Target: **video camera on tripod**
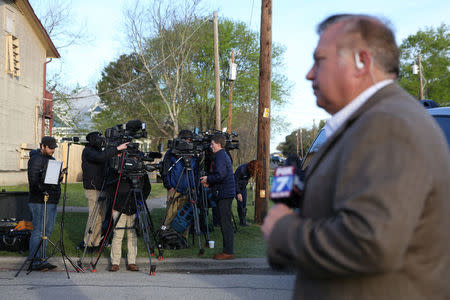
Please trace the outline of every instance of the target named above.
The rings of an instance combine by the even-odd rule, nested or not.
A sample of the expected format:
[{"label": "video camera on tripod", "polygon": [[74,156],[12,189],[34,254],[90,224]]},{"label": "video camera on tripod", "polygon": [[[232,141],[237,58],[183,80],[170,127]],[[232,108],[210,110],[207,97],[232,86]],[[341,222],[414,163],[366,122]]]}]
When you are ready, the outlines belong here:
[{"label": "video camera on tripod", "polygon": [[221,134],[225,137],[226,143],[225,150],[227,151],[235,149],[239,149],[239,140],[237,140],[238,134],[235,132],[230,133],[224,132],[217,130],[213,130],[209,131],[201,132],[193,134],[189,141],[187,139],[179,137],[172,140],[168,140],[168,149],[171,149],[172,153],[176,155],[196,155],[209,150],[212,138],[216,134]]},{"label": "video camera on tripod", "polygon": [[131,141],[135,139],[147,138],[146,123],[144,123],[139,120],[131,120],[124,124],[119,124],[105,130],[105,147],[116,147],[121,144],[129,142],[129,143],[121,156],[116,156],[111,159],[110,166],[113,170],[126,175],[142,175],[147,172],[151,172],[159,169],[161,164],[150,164],[156,158],[161,158],[162,154],[159,152],[143,152],[139,151],[139,143]]}]

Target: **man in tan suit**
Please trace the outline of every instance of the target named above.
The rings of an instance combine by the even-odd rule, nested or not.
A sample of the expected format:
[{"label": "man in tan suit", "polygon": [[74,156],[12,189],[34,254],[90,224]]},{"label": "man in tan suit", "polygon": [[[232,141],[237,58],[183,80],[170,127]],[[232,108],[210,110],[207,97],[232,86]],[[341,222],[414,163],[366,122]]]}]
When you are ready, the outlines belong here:
[{"label": "man in tan suit", "polygon": [[314,53],[314,65],[307,74],[317,98],[317,104],[332,115],[326,126],[327,140],[313,159],[306,174],[304,197],[299,202],[299,212],[293,212],[283,204],[276,204],[270,210],[261,228],[267,242],[269,263],[274,266],[295,266],[298,271],[294,297],[301,299],[450,299],[450,153],[441,130],[419,103],[395,83],[399,69],[399,56],[393,33],[386,25],[374,17],[358,15],[335,15],[322,22],[318,28],[320,39]]}]

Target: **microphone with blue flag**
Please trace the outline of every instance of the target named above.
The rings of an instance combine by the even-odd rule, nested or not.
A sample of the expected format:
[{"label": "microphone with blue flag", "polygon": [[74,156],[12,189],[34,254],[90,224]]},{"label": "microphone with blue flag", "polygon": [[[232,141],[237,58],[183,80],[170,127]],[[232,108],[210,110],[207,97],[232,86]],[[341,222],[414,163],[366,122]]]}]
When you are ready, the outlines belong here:
[{"label": "microphone with blue flag", "polygon": [[270,196],[272,201],[276,203],[283,203],[292,208],[298,207],[303,193],[304,183],[301,179],[301,175],[295,166],[283,166],[275,169],[272,183]]}]

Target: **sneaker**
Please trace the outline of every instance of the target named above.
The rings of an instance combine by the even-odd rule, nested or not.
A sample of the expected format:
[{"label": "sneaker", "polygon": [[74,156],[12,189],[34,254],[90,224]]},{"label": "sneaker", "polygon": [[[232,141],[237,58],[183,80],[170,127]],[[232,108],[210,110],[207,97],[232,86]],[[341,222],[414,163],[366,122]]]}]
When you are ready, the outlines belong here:
[{"label": "sneaker", "polygon": [[229,260],[234,259],[234,254],[221,253],[217,253],[219,254],[216,254],[213,258],[217,260]]},{"label": "sneaker", "polygon": [[139,269],[137,265],[135,264],[128,264],[127,266],[127,270],[132,271],[139,271]]},{"label": "sneaker", "polygon": [[46,271],[49,269],[45,268],[44,264],[32,264],[31,267],[31,271]]},{"label": "sneaker", "polygon": [[57,266],[50,263],[45,263],[45,267],[49,270],[53,270],[57,268]]},{"label": "sneaker", "polygon": [[51,270],[53,270],[57,268],[57,266],[49,263],[44,262],[46,263],[37,264],[33,264],[31,267],[31,270],[34,271],[38,271],[45,272]]},{"label": "sneaker", "polygon": [[110,267],[109,271],[112,272],[117,272],[119,269],[119,265],[115,264],[114,264]]}]

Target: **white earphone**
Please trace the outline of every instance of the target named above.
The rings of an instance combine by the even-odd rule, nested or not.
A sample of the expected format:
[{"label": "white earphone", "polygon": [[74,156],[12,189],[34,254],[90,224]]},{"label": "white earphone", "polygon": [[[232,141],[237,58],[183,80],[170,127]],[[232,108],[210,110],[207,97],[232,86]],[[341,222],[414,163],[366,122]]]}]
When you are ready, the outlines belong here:
[{"label": "white earphone", "polygon": [[364,68],[364,64],[360,59],[360,57],[358,53],[356,51],[354,55],[355,60],[355,64],[357,69],[362,69]]}]

